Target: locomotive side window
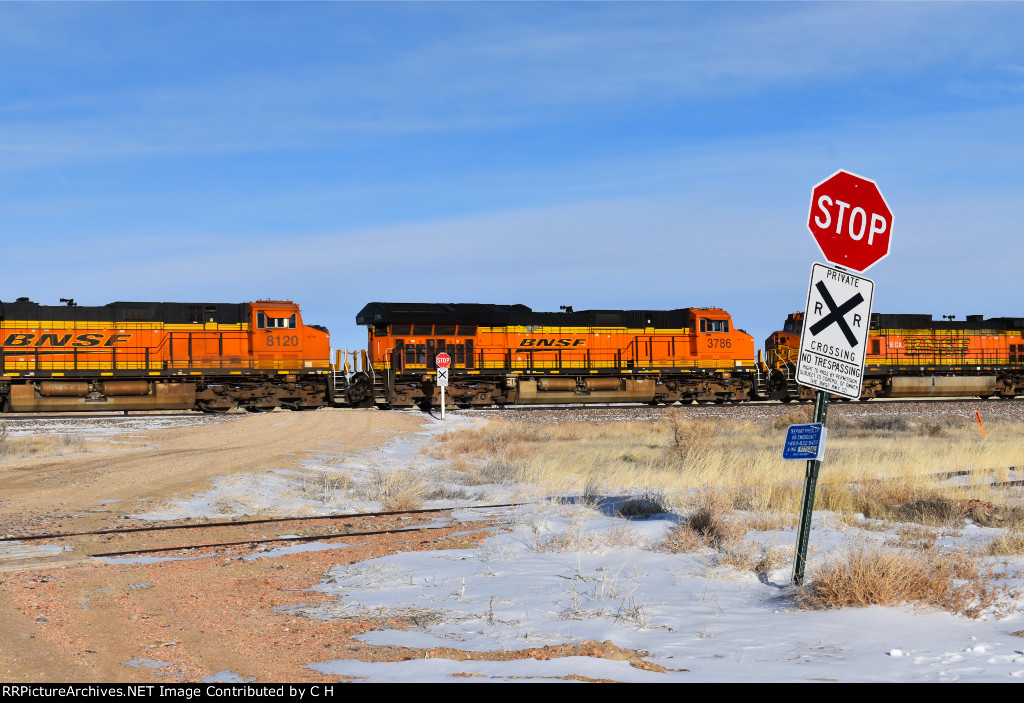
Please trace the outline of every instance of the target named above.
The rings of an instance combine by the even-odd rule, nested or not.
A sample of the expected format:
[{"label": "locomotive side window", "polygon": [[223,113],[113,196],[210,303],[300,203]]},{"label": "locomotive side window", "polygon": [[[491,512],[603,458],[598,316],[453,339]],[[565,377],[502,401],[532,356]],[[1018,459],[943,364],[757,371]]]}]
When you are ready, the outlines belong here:
[{"label": "locomotive side window", "polygon": [[430,336],[432,332],[432,325],[428,324],[415,324],[413,327],[413,334],[417,336]]},{"label": "locomotive side window", "polygon": [[475,336],[477,332],[477,325],[458,325],[458,334],[462,336]]},{"label": "locomotive side window", "polygon": [[450,336],[455,335],[456,331],[456,326],[453,324],[436,324],[434,330],[434,334],[437,336]]},{"label": "locomotive side window", "polygon": [[408,324],[393,324],[391,327],[391,334],[397,336],[407,336],[411,335],[412,331],[412,325]]}]

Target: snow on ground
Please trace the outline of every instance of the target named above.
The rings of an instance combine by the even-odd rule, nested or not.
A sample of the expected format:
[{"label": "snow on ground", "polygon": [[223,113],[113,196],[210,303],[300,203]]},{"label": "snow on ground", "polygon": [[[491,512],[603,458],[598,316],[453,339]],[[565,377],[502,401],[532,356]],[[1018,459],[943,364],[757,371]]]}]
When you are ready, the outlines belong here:
[{"label": "snow on ground", "polygon": [[31,416],[9,416],[1,420],[10,439],[38,435],[58,436],[63,435],[72,435],[88,439],[109,439],[125,433],[205,425],[217,422],[230,421],[234,417],[204,415],[184,416],[177,414],[124,415],[111,413],[105,417],[80,418],[70,415],[41,419]]},{"label": "snow on ground", "polygon": [[[449,681],[451,672],[463,671],[501,678],[579,675],[629,681],[1001,681],[1024,677],[1024,640],[1010,633],[1024,626],[1019,612],[1006,619],[973,620],[947,613],[876,607],[814,612],[797,610],[787,602],[789,566],[763,577],[711,565],[707,554],[671,554],[650,549],[674,522],[668,515],[629,523],[636,546],[607,546],[629,541],[622,520],[579,505],[546,505],[517,510],[514,530],[488,539],[478,549],[404,553],[335,568],[314,589],[337,596],[333,603],[295,611],[310,617],[327,618],[373,614],[427,623],[418,629],[373,631],[361,637],[370,643],[485,651],[515,650],[552,644],[610,640],[621,647],[647,652],[646,660],[666,667],[666,673],[635,669],[625,662],[595,661],[582,657],[511,662],[452,662],[426,661],[380,664],[335,660],[308,664],[317,671],[378,681]],[[862,530],[847,529],[843,540],[824,528],[819,514],[811,541],[846,542],[865,539]],[[584,549],[554,552],[538,546],[538,540],[566,534],[575,537]],[[778,544],[793,544],[793,530],[776,535]],[[871,533],[871,539],[886,538],[885,533]]]},{"label": "snow on ground", "polygon": [[[639,650],[646,660],[666,668],[664,673],[633,668],[628,662],[586,657],[460,662],[437,657],[389,664],[348,660],[311,660],[306,666],[322,673],[370,681],[547,680],[554,677],[577,676],[635,682],[750,681],[1009,681],[1024,677],[1024,640],[1014,632],[1024,630],[1023,603],[1006,603],[1010,617],[978,619],[905,607],[876,607],[821,611],[797,610],[789,603],[789,565],[762,576],[715,565],[713,553],[673,554],[653,549],[678,518],[668,515],[630,521],[595,507],[563,500],[487,511],[509,525],[473,549],[410,552],[334,567],[314,589],[334,596],[333,601],[315,607],[296,605],[293,612],[306,617],[332,619],[378,615],[421,624],[413,629],[373,631],[361,636],[369,643],[482,651],[517,650],[547,645],[609,640],[620,647]],[[355,458],[323,454],[306,462],[309,469],[322,475],[322,489],[295,472],[223,478],[209,491],[144,518],[223,517],[224,509],[274,505],[279,513],[314,514],[380,507],[337,496],[330,478],[345,475],[352,486],[382,472],[413,469],[436,479],[438,462],[419,452],[435,433],[467,425],[471,420],[453,415],[443,424],[438,420],[414,438]],[[816,512],[811,541],[810,572],[835,549],[850,544],[897,539],[895,533],[844,526],[827,514]],[[1000,530],[970,526],[939,541],[944,546],[983,544],[997,536]],[[747,542],[790,547],[796,542],[794,529],[748,533]],[[507,500],[515,487],[483,486],[466,503]],[[260,553],[262,559],[300,550],[336,548],[332,545],[307,544]],[[478,519],[481,510],[456,511],[449,519]],[[1006,582],[1024,586],[1013,573]],[[433,501],[429,507],[457,501]]]}]

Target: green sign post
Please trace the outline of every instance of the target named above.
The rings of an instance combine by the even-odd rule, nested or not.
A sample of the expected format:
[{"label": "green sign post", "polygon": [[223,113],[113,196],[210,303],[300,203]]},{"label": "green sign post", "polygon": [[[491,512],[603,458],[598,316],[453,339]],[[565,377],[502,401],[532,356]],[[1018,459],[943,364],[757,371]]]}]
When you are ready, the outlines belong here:
[{"label": "green sign post", "polygon": [[[807,460],[805,480],[800,512],[800,521],[797,536],[796,554],[794,559],[792,580],[795,585],[799,586],[803,584],[811,526],[811,522],[817,481],[822,461],[815,459]],[[813,422],[826,426],[829,394],[819,390],[815,398]]]}]

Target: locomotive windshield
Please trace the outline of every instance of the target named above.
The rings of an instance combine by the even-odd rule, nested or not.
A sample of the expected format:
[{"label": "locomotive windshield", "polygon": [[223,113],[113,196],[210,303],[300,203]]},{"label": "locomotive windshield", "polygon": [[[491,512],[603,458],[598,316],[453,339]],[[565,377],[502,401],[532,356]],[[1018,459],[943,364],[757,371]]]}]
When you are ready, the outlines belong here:
[{"label": "locomotive windshield", "polygon": [[295,313],[288,317],[272,317],[263,312],[257,312],[257,329],[264,329],[273,328],[296,329],[297,319]]},{"label": "locomotive windshield", "polygon": [[727,320],[714,320],[703,318],[700,319],[700,332],[729,332],[729,325]]}]

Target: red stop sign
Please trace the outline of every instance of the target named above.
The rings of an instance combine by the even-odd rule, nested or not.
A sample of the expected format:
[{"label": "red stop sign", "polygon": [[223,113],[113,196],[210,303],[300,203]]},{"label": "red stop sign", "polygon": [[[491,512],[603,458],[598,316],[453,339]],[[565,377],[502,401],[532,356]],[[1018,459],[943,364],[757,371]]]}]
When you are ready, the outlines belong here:
[{"label": "red stop sign", "polygon": [[451,363],[451,359],[450,355],[444,352],[440,352],[436,357],[436,363],[437,367],[442,368],[448,368]]},{"label": "red stop sign", "polygon": [[875,182],[845,171],[840,170],[813,188],[808,225],[824,256],[831,263],[858,271],[864,271],[889,254],[892,225],[892,214]]}]

